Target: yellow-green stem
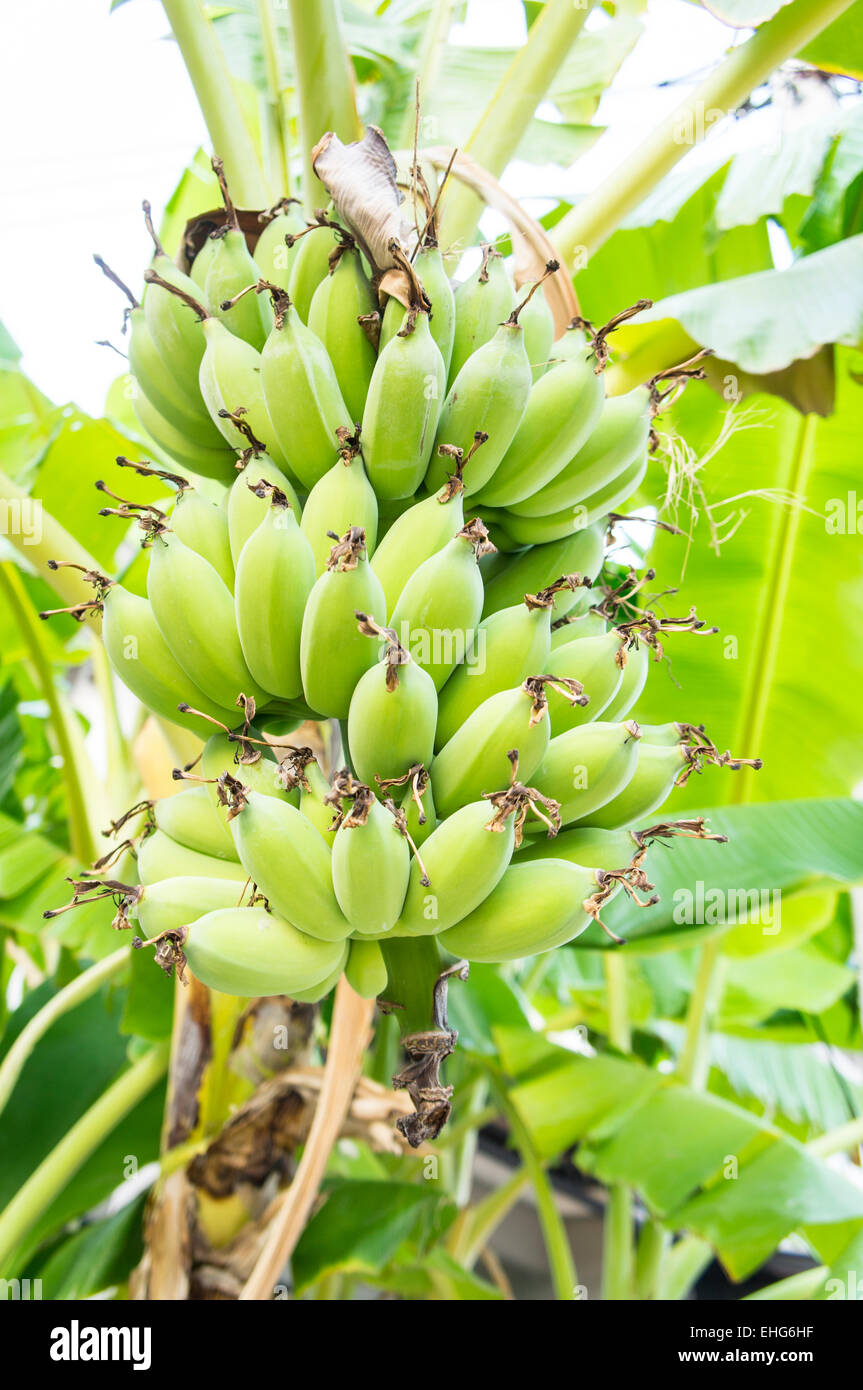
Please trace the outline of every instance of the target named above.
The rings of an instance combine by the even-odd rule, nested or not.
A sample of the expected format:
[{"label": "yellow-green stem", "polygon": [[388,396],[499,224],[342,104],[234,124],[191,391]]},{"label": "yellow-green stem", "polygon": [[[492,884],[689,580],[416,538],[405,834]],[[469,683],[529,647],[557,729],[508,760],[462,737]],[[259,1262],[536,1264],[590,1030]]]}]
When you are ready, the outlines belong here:
[{"label": "yellow-green stem", "polygon": [[853,0],[792,0],[745,42],[731,52],[685,101],[681,103],[650,134],[594,191],[583,198],[560,222],[551,235],[566,263],[593,253],[611,235],[671,169],[713,126],[719,117],[731,113],[783,62],[794,55],[848,8]]}]

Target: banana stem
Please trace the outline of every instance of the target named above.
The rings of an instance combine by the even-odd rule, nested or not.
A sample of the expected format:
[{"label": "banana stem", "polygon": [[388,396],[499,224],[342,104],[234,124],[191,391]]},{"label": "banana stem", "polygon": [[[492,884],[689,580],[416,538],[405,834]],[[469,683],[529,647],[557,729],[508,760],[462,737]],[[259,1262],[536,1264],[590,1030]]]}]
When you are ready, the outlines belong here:
[{"label": "banana stem", "polygon": [[223,161],[229,186],[236,202],[247,208],[264,208],[270,201],[257,148],[240,107],[235,87],[216,33],[199,0],[162,0],[163,6],[197,97],[213,146],[213,150]]},{"label": "banana stem", "polygon": [[6,1269],[8,1260],[40,1217],[100,1144],[161,1079],[168,1067],[168,1045],[159,1045],[148,1052],[125,1071],[84,1114],[43,1161],[14,1196],[0,1216],[0,1269]]},{"label": "banana stem", "polygon": [[104,982],[118,973],[129,960],[129,948],[125,946],[84,971],[62,989],[30,1019],[11,1047],[0,1065],[0,1114],[4,1109],[27,1060],[38,1042],[58,1019],[97,992]]},{"label": "banana stem", "polygon": [[395,938],[383,940],[381,946],[388,973],[386,1002],[396,1006],[399,1031],[404,1036],[425,1031],[433,1026],[434,987],[442,969],[440,952],[436,939],[432,936],[415,938]]},{"label": "banana stem", "polygon": [[668,1246],[668,1233],[658,1220],[649,1219],[643,1226],[638,1243],[636,1254],[635,1283],[635,1295],[640,1300],[649,1300],[655,1298],[665,1253]]},{"label": "banana stem", "polygon": [[557,1301],[575,1301],[577,1296],[578,1277],[566,1228],[556,1206],[553,1191],[544,1167],[518,1111],[511,1103],[504,1078],[493,1071],[492,1084],[500,1109],[509,1123],[511,1135],[532,1185]]},{"label": "banana stem", "polygon": [[279,196],[288,196],[290,192],[289,151],[289,117],[280,70],[278,33],[272,10],[271,0],[257,0],[257,6],[264,60],[269,90],[268,104],[272,115],[272,135],[276,147],[273,162],[276,174],[276,191]]},{"label": "banana stem", "polygon": [[[434,0],[429,15],[418,53],[416,76],[420,105],[420,117],[422,110],[422,104],[433,89],[452,22],[457,0]],[[405,110],[398,144],[405,149],[412,147],[414,137],[417,114],[414,108],[409,105]]]},{"label": "banana stem", "polygon": [[853,0],[793,0],[730,54],[692,94],[669,114],[619,167],[561,220],[551,237],[567,264],[577,257],[579,261],[599,248],[683,156],[708,133],[718,119],[733,112],[781,63],[795,54],[848,8]]},{"label": "banana stem", "polygon": [[89,864],[96,856],[96,839],[89,821],[88,803],[68,721],[71,717],[61,701],[33,610],[15,565],[10,562],[0,564],[0,584],[29,652],[43,696],[48,706],[58,751],[62,761],[62,774],[66,786],[71,853],[83,864]]},{"label": "banana stem", "polygon": [[713,1249],[708,1242],[694,1236],[685,1236],[668,1251],[661,1279],[657,1287],[656,1298],[662,1301],[677,1301],[684,1298],[713,1259]]},{"label": "banana stem", "polygon": [[289,0],[296,87],[299,99],[299,128],[304,161],[303,200],[307,216],[312,216],[316,206],[326,206],[329,198],[312,167],[312,149],[327,131],[332,131],[345,142],[360,139],[362,129],[356,107],[353,65],[344,43],[338,9],[335,0],[318,0],[312,5],[306,0]]},{"label": "banana stem", "polygon": [[846,1152],[863,1144],[863,1115],[814,1139],[806,1145],[808,1151],[823,1159],[837,1153]]},{"label": "banana stem", "polygon": [[[517,51],[493,98],[467,143],[464,151],[493,176],[499,176],[515,153],[540,103],[545,96],[593,8],[592,0],[577,4],[572,0],[547,0],[530,29],[526,44]],[[450,189],[444,206],[442,244],[462,249],[472,241],[484,205],[483,201],[465,185],[459,184]]]}]

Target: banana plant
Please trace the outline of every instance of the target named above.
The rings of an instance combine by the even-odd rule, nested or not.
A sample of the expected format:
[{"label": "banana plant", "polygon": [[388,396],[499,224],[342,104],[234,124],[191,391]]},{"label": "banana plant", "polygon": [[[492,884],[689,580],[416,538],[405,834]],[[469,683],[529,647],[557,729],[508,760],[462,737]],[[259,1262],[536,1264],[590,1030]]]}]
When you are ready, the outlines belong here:
[{"label": "banana plant", "polygon": [[[132,373],[117,380],[102,420],[54,404],[23,373],[4,333],[0,377],[0,1277],[41,1279],[47,1297],[497,1300],[513,1297],[495,1233],[529,1188],[545,1243],[552,1297],[682,1300],[716,1259],[743,1282],[793,1236],[811,1253],[794,1285],[774,1296],[816,1300],[860,1290],[863,1198],[837,1160],[861,1145],[861,938],[851,891],[863,878],[857,687],[861,510],[854,489],[862,397],[861,73],[852,43],[857,7],[850,0],[711,1],[729,28],[728,55],[579,202],[551,191],[539,222],[507,190],[514,159],[555,166],[562,174],[602,136],[595,119],[602,94],[644,35],[637,6],[515,5],[525,27],[517,47],[473,48],[459,41],[454,1],[241,0],[207,8],[200,0],[162,0],[213,147],[193,152],[156,232],[143,298],[129,290]],[[538,633],[545,674],[507,665],[506,732],[530,708],[534,770],[492,799],[500,832],[491,851],[473,798],[486,790],[484,700],[446,716],[461,745],[434,748],[435,712],[445,713],[449,658],[424,660],[399,645],[396,617],[416,628],[449,582],[447,605],[494,643],[495,620],[523,600],[518,559],[590,494],[569,490],[555,508],[531,505],[573,455],[582,474],[603,403],[630,402],[638,465],[589,520],[610,518],[612,544],[591,574],[590,604],[561,582],[559,566],[533,587],[517,630]],[[212,739],[239,678],[262,704],[277,682],[285,735],[305,739],[291,782],[252,790],[253,714],[216,770],[232,815],[241,864],[216,842],[195,849],[217,877],[209,936],[187,942],[189,973],[173,985],[114,931],[139,899],[145,858],[190,793],[209,812]],[[542,811],[556,765],[622,727],[617,758],[655,740],[664,779],[649,801],[656,844],[636,839],[626,893],[612,894],[603,845],[632,851],[631,817],[597,826],[573,809],[553,889],[516,899],[513,878],[495,887],[531,807]],[[223,993],[206,960],[247,876],[256,828],[307,817],[295,872],[313,880],[334,813],[333,888],[273,949],[313,960],[306,991]],[[505,287],[478,352],[455,345],[410,264],[386,263],[391,292],[381,317],[368,294],[369,225],[334,193],[324,140],[389,144],[405,206],[425,236],[416,260],[460,281],[453,313],[479,333],[479,297]],[[205,710],[155,709],[152,688],[135,700],[115,675],[120,589],[130,609],[147,598],[176,648],[204,635],[192,659],[228,673]],[[386,779],[406,839],[381,851],[380,805],[339,761],[359,745],[354,689],[377,711],[402,698],[420,754]],[[753,93],[803,83],[810,72],[836,93],[829,118],[732,155],[719,137],[690,157],[722,117],[747,120]],[[571,1150],[605,1194],[602,1287],[586,1289],[556,1200],[554,1167]],[[434,1143],[410,1150],[417,1132],[400,1036],[426,1027],[435,984],[436,1037],[460,1041],[436,1090],[449,1122]],[[473,961],[442,972],[435,939],[421,934],[429,868],[463,854],[466,876],[489,859],[476,910],[462,927],[465,887],[454,893],[444,948]],[[548,948],[482,946],[501,915],[522,926],[529,909],[551,916],[588,864],[590,908]],[[174,382],[153,375],[144,332],[179,297],[194,343],[192,411]],[[585,423],[565,444],[548,428],[548,471],[534,489],[512,397],[536,392],[533,429],[576,389]],[[511,1178],[477,1201],[471,1179],[483,1127],[501,1121],[519,1158]],[[587,723],[570,660],[591,654],[608,681],[605,722]],[[412,937],[379,950],[369,903],[383,881]],[[492,382],[491,436],[513,408],[506,448],[459,411],[466,394]],[[296,603],[262,610],[257,574],[303,573]],[[300,642],[296,663],[245,662],[260,630]],[[219,613],[192,609],[205,567],[222,556]],[[531,835],[512,860],[524,882],[541,882],[544,844]],[[409,449],[401,411],[369,410],[421,380]],[[105,481],[107,461],[136,470],[133,504]],[[290,359],[292,408],[276,414],[280,363]],[[322,524],[351,475],[351,515]],[[272,233],[267,275],[252,258],[263,224]],[[504,555],[486,555],[473,493]],[[425,796],[447,804],[439,832],[428,833]],[[222,552],[210,522],[230,485]],[[187,543],[165,540],[165,514],[185,520]],[[347,947],[340,925],[361,918],[368,938]],[[410,582],[390,538],[410,536]]]}]

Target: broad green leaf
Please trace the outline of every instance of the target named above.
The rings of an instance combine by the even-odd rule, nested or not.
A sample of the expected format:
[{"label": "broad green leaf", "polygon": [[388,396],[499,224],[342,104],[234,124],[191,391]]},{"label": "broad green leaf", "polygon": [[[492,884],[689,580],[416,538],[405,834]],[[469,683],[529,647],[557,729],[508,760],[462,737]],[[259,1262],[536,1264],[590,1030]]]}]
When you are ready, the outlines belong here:
[{"label": "broad green leaf", "polygon": [[88,1225],[62,1240],[44,1263],[35,1265],[32,1276],[41,1280],[42,1297],[53,1300],[72,1301],[89,1298],[112,1286],[125,1283],[142,1250],[141,1227],[145,1198],[133,1201],[114,1215]]},{"label": "broad green leaf", "polygon": [[766,270],[723,281],[722,285],[705,285],[661,300],[639,318],[639,326],[673,320],[699,345],[711,347],[720,358],[737,364],[748,373],[776,372],[799,358],[810,357],[824,343],[838,343],[855,346],[863,336],[863,234],[800,259],[785,271]]},{"label": "broad green leaf", "polygon": [[863,78],[863,0],[856,0],[851,6],[811,41],[797,56],[806,62],[829,72],[842,73],[858,79]]},{"label": "broad green leaf", "polygon": [[[804,421],[776,398],[754,397],[742,407],[742,419],[709,463],[697,473],[697,521],[683,503],[662,513],[692,535],[692,541],[658,532],[649,555],[663,586],[680,586],[703,619],[721,629],[716,637],[669,639],[670,680],[655,666],[636,712],[642,723],[681,719],[702,723],[720,748],[765,761],[761,772],[708,772],[674,794],[673,808],[712,801],[837,795],[850,792],[863,775],[857,692],[863,685],[863,543],[857,509],[859,440],[863,426],[863,390],[851,377],[853,358],[838,354],[837,413],[826,420]],[[688,442],[694,461],[715,448],[718,438],[715,404],[705,390],[689,389],[675,409],[674,427]]]},{"label": "broad green leaf", "polygon": [[296,1291],[300,1293],[311,1284],[333,1272],[376,1274],[380,1272],[404,1242],[417,1232],[422,1222],[440,1203],[440,1195],[426,1186],[393,1182],[346,1182],[338,1181],[324,1203],[307,1224],[291,1260]]},{"label": "broad green leaf", "polygon": [[129,987],[121,1024],[121,1032],[156,1042],[163,1041],[171,1036],[174,1002],[174,991],[168,984],[163,973],[155,964],[149,951],[129,950]]},{"label": "broad green leaf", "polygon": [[494,1050],[491,1041],[493,1024],[527,1029],[526,1001],[520,991],[502,978],[500,972],[493,967],[484,965],[471,965],[468,980],[463,982],[455,978],[451,981],[448,994],[448,1015],[450,1024],[458,1031],[460,1045],[472,1051],[488,1052]]},{"label": "broad green leaf", "polygon": [[600,1131],[613,1133],[625,1115],[641,1106],[662,1083],[658,1074],[629,1062],[605,1056],[589,1059],[572,1056],[552,1071],[518,1084],[509,1093],[530,1133],[539,1154],[547,1159],[562,1152],[587,1135]]},{"label": "broad green leaf", "polygon": [[828,1008],[854,985],[855,972],[833,961],[810,942],[788,951],[746,959],[732,959],[727,962],[724,977],[724,989],[719,1011],[718,1027],[740,1022],[754,1023],[780,1009],[796,1010],[817,1015]]},{"label": "broad green leaf", "polygon": [[810,196],[814,190],[835,133],[837,118],[832,116],[784,133],[781,139],[766,147],[756,147],[739,152],[732,160],[716,206],[716,224],[721,229],[751,224],[768,215],[781,216],[788,199],[796,195]]},{"label": "broad green leaf", "polygon": [[732,1089],[740,1098],[755,1098],[771,1113],[778,1112],[797,1124],[805,1124],[821,1133],[845,1123],[849,1118],[849,1102],[858,1114],[863,1103],[863,1087],[848,1077],[841,1084],[826,1048],[820,1045],[783,1044],[759,1037],[741,1038],[725,1032],[713,1031],[709,1043],[711,1063],[723,1073]]},{"label": "broad green leaf", "polygon": [[799,234],[810,251],[838,241],[843,237],[852,235],[861,231],[861,212],[860,187],[863,176],[863,102],[852,108],[844,128],[823,170],[815,190],[815,194],[801,222]]},{"label": "broad green leaf", "polygon": [[818,933],[834,919],[837,906],[837,894],[826,892],[814,894],[804,893],[794,896],[785,896],[774,922],[752,920],[730,927],[723,937],[722,948],[724,954],[742,959],[790,949]]}]

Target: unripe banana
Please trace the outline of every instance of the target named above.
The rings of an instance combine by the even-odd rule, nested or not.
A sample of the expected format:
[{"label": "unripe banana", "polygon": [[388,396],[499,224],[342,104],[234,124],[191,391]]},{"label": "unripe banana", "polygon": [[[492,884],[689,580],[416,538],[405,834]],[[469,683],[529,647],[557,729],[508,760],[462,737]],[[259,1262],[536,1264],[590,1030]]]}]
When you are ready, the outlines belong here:
[{"label": "unripe banana", "polygon": [[606,804],[624,788],[633,775],[637,763],[640,732],[637,725],[629,721],[617,724],[597,722],[572,729],[550,741],[545,757],[534,775],[535,784],[544,794],[560,804],[561,822],[566,825],[578,820],[584,821]]},{"label": "unripe banana", "polygon": [[[455,328],[455,302],[452,288],[439,247],[435,244],[422,247],[414,257],[413,266],[431,306],[429,321],[431,334],[438,346],[447,372],[451,361]],[[392,296],[387,302],[382,321],[379,352],[402,327],[405,308]]]},{"label": "unripe banana", "polygon": [[366,613],[382,626],[385,621],[386,600],[379,582],[369,566],[365,551],[365,536],[361,528],[351,528],[332,549],[327,569],[317,580],[310,594],[304,611],[300,648],[300,663],[305,699],[321,716],[347,719],[353,691],[360,678],[377,660],[374,646],[358,631],[355,611]]},{"label": "unripe banana", "polygon": [[333,466],[338,446],[338,430],[351,425],[350,413],[340,390],[333,365],[322,342],[302,320],[291,300],[275,287],[259,282],[259,291],[268,289],[274,304],[274,326],[261,353],[261,380],[266,404],[280,449],[294,473],[308,490]]},{"label": "unripe banana", "polygon": [[[643,741],[653,745],[670,747],[680,743],[685,739],[690,726],[674,722],[659,725],[639,724]],[[703,733],[703,725],[699,731]]]},{"label": "unripe banana", "polygon": [[572,507],[615,479],[647,450],[651,423],[650,394],[646,388],[640,387],[624,395],[605,399],[597,425],[576,454],[548,484],[511,506],[511,510],[523,517],[541,517]]},{"label": "unripe banana", "polygon": [[203,287],[206,301],[212,312],[221,319],[232,332],[260,351],[271,327],[268,306],[256,296],[239,295],[259,278],[257,266],[249,251],[227,188],[221,160],[214,158],[212,164],[218,179],[226,211],[225,225],[209,238],[215,244],[210,256]]},{"label": "unripe banana", "polygon": [[191,923],[181,947],[193,973],[203,984],[222,993],[251,997],[285,995],[295,998],[342,970],[348,954],[345,944],[313,939],[264,907],[233,907],[207,913]]},{"label": "unripe banana", "polygon": [[[629,649],[626,654],[626,664],[623,670],[621,682],[616,693],[604,711],[604,719],[613,722],[624,719],[635,706],[645,686],[649,672],[650,654],[647,643],[637,643],[634,649]],[[646,731],[642,726],[642,738],[650,742]]]},{"label": "unripe banana", "polygon": [[141,391],[136,389],[133,396],[133,408],[140,425],[156,446],[159,452],[173,463],[202,477],[214,479],[227,485],[231,482],[236,459],[234,454],[217,430],[218,442],[212,447],[197,446],[166,420]]},{"label": "unripe banana", "polygon": [[307,322],[313,296],[320,283],[328,276],[330,269],[329,257],[335,248],[336,241],[333,229],[325,222],[298,237],[288,285],[288,294],[301,320]]},{"label": "unripe banana", "polygon": [[304,774],[300,792],[300,810],[323,837],[329,847],[332,838],[329,833],[333,818],[331,805],[327,801],[331,791],[330,785],[316,760],[311,759],[303,770]]},{"label": "unripe banana", "polygon": [[[553,542],[593,525],[626,500],[638,489],[647,469],[647,453],[643,452],[609,484],[573,506],[547,516],[526,518],[507,512],[502,514],[503,524],[514,545],[531,545]],[[486,513],[492,525],[498,521],[498,514],[490,509]]]},{"label": "unripe banana", "polygon": [[377,358],[369,387],[362,419],[362,446],[367,472],[379,500],[390,500],[408,497],[414,493],[425,475],[433,446],[444,394],[446,373],[440,351],[431,334],[427,312],[407,310],[401,331],[390,340]]},{"label": "unripe banana", "polygon": [[[531,495],[555,477],[587,440],[599,420],[605,395],[603,378],[597,374],[595,354],[579,330],[570,330],[580,336],[580,351],[553,363],[532,388],[526,408],[510,445],[490,481],[477,493],[477,502],[484,507],[507,506]],[[518,540],[517,534],[507,523],[507,529]]]},{"label": "unripe banana", "polygon": [[[531,369],[532,381],[536,382],[545,372],[552,356],[554,336],[554,319],[544,291],[533,294],[529,298],[520,317],[524,333],[525,349]],[[533,285],[522,285],[521,291],[527,290],[530,294],[541,281]]]},{"label": "unripe banana", "polygon": [[237,566],[235,600],[236,623],[244,658],[254,679],[271,695],[288,701],[300,696],[303,688],[300,670],[300,641],[305,605],[315,583],[315,563],[311,545],[301,530],[286,495],[271,484],[259,483],[253,488],[259,498],[270,497],[270,506],[263,520],[244,546]]},{"label": "unripe banana", "polygon": [[274,910],[310,936],[324,941],[341,942],[350,935],[352,927],[340,910],[333,887],[330,849],[312,823],[296,808],[287,802],[252,791],[246,794],[240,783],[229,785],[232,797],[229,809],[231,830],[240,859],[247,872]]},{"label": "unripe banana", "polygon": [[316,985],[306,990],[292,989],[289,996],[296,1002],[307,1003],[319,1003],[330,994],[338,982],[347,964],[348,955],[346,950],[343,957],[332,972]]},{"label": "unripe banana", "polygon": [[211,564],[188,547],[174,534],[168,531],[155,536],[147,577],[148,594],[156,621],[171,651],[194,684],[224,708],[231,708],[240,692],[264,705],[268,696],[254,681],[245,663],[235,621],[233,597]]},{"label": "unripe banana", "polygon": [[[512,558],[489,582],[486,588],[483,613],[484,617],[521,602],[526,593],[536,594],[552,585],[559,576],[565,574],[578,574],[592,581],[599,574],[604,554],[604,535],[602,527],[595,527],[571,534],[566,539],[544,546],[536,546]],[[563,617],[571,610],[579,595],[578,589],[570,593],[564,590],[555,598],[555,618]]]},{"label": "unripe banana", "polygon": [[[146,322],[153,342],[162,360],[170,365],[187,395],[204,411],[198,384],[199,368],[205,345],[200,325],[191,309],[174,295],[155,285],[147,286],[142,299]],[[164,251],[152,223],[150,204],[145,201],[143,205],[147,228],[153,240],[155,252],[151,266],[158,274],[193,297],[197,296],[197,287],[194,281],[180,270]]]},{"label": "unripe banana", "polygon": [[259,274],[252,278],[262,278],[277,285],[287,293],[289,285],[291,270],[301,242],[287,246],[285,236],[293,237],[305,227],[300,207],[296,200],[289,199],[284,201],[266,223],[255,246],[253,258]]},{"label": "unripe banana", "polygon": [[104,595],[102,637],[109,660],[120,679],[147,708],[164,719],[198,733],[200,722],[180,711],[178,706],[186,701],[213,718],[226,722],[236,721],[228,706],[220,705],[193,683],[174,655],[159,627],[149,601],[128,591],[121,584],[113,584]]},{"label": "unripe banana", "polygon": [[440,692],[435,746],[438,750],[453,737],[476,708],[493,694],[520,684],[532,673],[546,670],[550,649],[550,625],[556,595],[576,582],[576,576],[565,576],[537,595],[525,594],[523,602],[492,614],[480,623],[476,638],[477,662],[458,665]]},{"label": "unripe banana", "polygon": [[546,664],[546,670],[552,675],[568,677],[579,681],[589,700],[583,705],[574,705],[557,694],[552,688],[549,693],[549,711],[552,735],[556,736],[576,726],[604,717],[604,712],[620,687],[623,675],[622,662],[626,659],[623,650],[626,638],[614,629],[600,636],[577,639],[552,651]]},{"label": "unripe banana", "polygon": [[[532,290],[489,339],[467,359],[450,387],[440,416],[435,443],[453,445],[467,451],[476,432],[488,433],[489,441],[465,475],[465,495],[479,493],[495,473],[513,440],[528,403],[532,378],[520,316],[529,304]],[[424,482],[428,490],[438,489],[446,480],[445,465],[435,449]],[[557,267],[557,262],[550,262],[549,267]]]},{"label": "unripe banana", "polygon": [[363,613],[356,613],[360,632],[377,645],[382,639],[386,644],[385,656],[360,677],[352,694],[348,716],[348,740],[351,762],[360,780],[374,787],[378,782],[399,779],[415,764],[429,765],[432,759],[438,706],[437,692],[431,676],[415,662],[396,639],[393,631],[382,627]]},{"label": "unripe banana", "polygon": [[137,868],[140,881],[145,887],[167,879],[192,877],[228,880],[241,886],[249,878],[239,861],[220,858],[191,849],[170,838],[164,831],[157,829],[146,837],[137,852]]},{"label": "unripe banana", "polygon": [[465,659],[481,616],[483,603],[483,585],[477,562],[479,556],[488,546],[487,532],[479,520],[475,520],[460,531],[444,548],[420,565],[405,585],[393,612],[390,625],[402,643],[433,679],[436,689],[440,689],[458,662]]},{"label": "unripe banana", "polygon": [[601,808],[590,815],[589,822],[592,827],[614,830],[642,823],[667,800],[676,782],[690,764],[687,744],[681,743],[670,747],[648,743],[642,740],[639,745],[637,765],[631,779],[621,791]]},{"label": "unripe banana", "polygon": [[458,286],[455,292],[455,325],[453,346],[448,375],[449,384],[455,380],[470,355],[490,340],[499,326],[508,319],[515,305],[515,290],[500,254],[490,244],[483,246],[483,261],[478,273]]},{"label": "unripe banana", "polygon": [[409,578],[422,563],[438,552],[460,532],[464,526],[463,487],[458,468],[439,494],[409,506],[393,522],[380,542],[372,558],[371,566],[381,583],[386,597],[388,614],[392,612]]},{"label": "unripe banana", "polygon": [[332,848],[332,870],[334,891],[340,907],[353,930],[362,934],[376,935],[389,932],[400,916],[410,877],[411,857],[407,842],[393,814],[376,799],[370,787],[354,781],[348,773],[336,780],[335,794],[351,798],[350,810],[340,812]]},{"label": "unripe banana", "polygon": [[509,866],[495,889],[460,923],[443,934],[440,940],[444,948],[454,955],[474,962],[497,963],[514,960],[548,951],[571,941],[587,928],[592,919],[583,905],[597,889],[596,871],[554,857],[529,862],[519,861]]},{"label": "unripe banana", "polygon": [[363,998],[374,999],[386,989],[388,973],[380,946],[374,941],[352,940],[345,968],[345,974],[352,988]]},{"label": "unripe banana", "polygon": [[463,807],[439,823],[422,847],[422,861],[416,856],[411,865],[410,881],[401,917],[395,929],[397,936],[419,936],[436,934],[447,930],[472,912],[497,885],[510,862],[528,804],[536,795],[514,782],[507,790]]},{"label": "unripe banana", "polygon": [[259,795],[299,804],[299,792],[293,784],[288,787],[281,768],[268,745],[262,748],[255,740],[255,734],[247,727],[230,741],[222,731],[212,734],[205,744],[200,761],[200,771],[206,791],[220,823],[224,825],[225,785],[226,780],[242,778],[245,787]]},{"label": "unripe banana", "polygon": [[215,811],[205,786],[190,786],[172,796],[159,799],[154,805],[154,817],[157,829],[187,849],[225,860],[237,861],[237,856],[231,835],[223,818]]},{"label": "unripe banana", "polygon": [[246,542],[258,527],[270,509],[269,497],[258,495],[254,485],[260,482],[272,485],[284,494],[297,517],[301,516],[301,508],[295,489],[287,477],[265,453],[256,453],[251,448],[245,451],[242,470],[237,475],[230,489],[227,505],[227,518],[232,559],[235,567]]},{"label": "unripe banana", "polygon": [[[436,829],[438,822],[429,774],[423,765],[417,764],[409,770],[407,774],[398,780],[397,785],[403,785],[407,788],[402,796],[399,808],[405,818],[405,830],[411,844],[419,849]],[[381,789],[384,793],[387,789],[385,784]]]},{"label": "unripe banana", "polygon": [[234,566],[231,552],[227,517],[223,508],[209,501],[193,488],[181,488],[170,515],[171,530],[187,546],[210,563],[227,588],[232,592],[234,588]]},{"label": "unripe banana", "polygon": [[135,911],[142,930],[147,937],[156,937],[167,931],[179,931],[204,913],[220,909],[236,907],[243,894],[243,885],[232,880],[201,877],[177,877],[149,885],[141,892]]},{"label": "unripe banana", "polygon": [[367,476],[356,436],[349,436],[347,428],[337,431],[341,445],[337,461],[315,484],[308,496],[302,517],[301,527],[311,546],[317,575],[324,573],[332,546],[332,534],[342,535],[352,527],[359,527],[365,531],[368,553],[372,557],[376,546],[378,523],[378,508],[377,499]]},{"label": "unripe banana", "polygon": [[343,243],[331,260],[331,271],[315,290],[308,316],[308,325],[321,341],[330,357],[343,398],[354,423],[361,421],[370,382],[377,358],[377,351],[368,333],[378,325],[377,300],[363,266],[359,249],[348,243]]},{"label": "unripe banana", "polygon": [[[529,677],[521,686],[494,694],[480,704],[436,756],[431,768],[431,779],[437,812],[445,817],[470,802],[478,801],[489,788],[498,784],[507,774],[511,750],[517,749],[521,779],[528,781],[542,761],[548,747],[550,732],[545,677]],[[577,685],[568,691],[569,699],[583,698]],[[561,692],[568,688],[561,683]]]},{"label": "unripe banana", "polygon": [[608,629],[607,619],[593,607],[582,613],[576,612],[556,620],[552,625],[551,638],[551,651],[566,645],[573,641],[588,637],[598,637],[604,635]]}]

